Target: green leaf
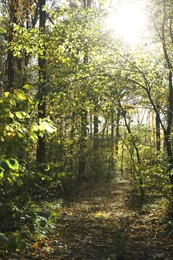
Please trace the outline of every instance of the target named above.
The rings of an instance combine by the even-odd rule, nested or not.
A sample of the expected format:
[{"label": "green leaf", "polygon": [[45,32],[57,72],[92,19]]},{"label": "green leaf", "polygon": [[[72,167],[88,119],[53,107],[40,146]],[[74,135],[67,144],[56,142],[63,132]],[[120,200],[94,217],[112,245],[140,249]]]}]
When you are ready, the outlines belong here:
[{"label": "green leaf", "polygon": [[2,27],[0,27],[0,33],[1,35],[5,34],[6,36],[6,30]]},{"label": "green leaf", "polygon": [[59,212],[58,214],[57,210],[53,210],[52,209],[51,214],[53,217],[59,216]]},{"label": "green leaf", "polygon": [[16,91],[16,94],[19,100],[26,100],[27,98],[25,92],[23,90],[20,90]]},{"label": "green leaf", "polygon": [[[42,171],[42,170],[47,171],[51,170],[50,169],[50,165],[47,163],[41,163],[38,165],[38,169]],[[45,177],[44,176],[44,178],[45,178]]]},{"label": "green leaf", "polygon": [[31,131],[36,131],[34,132],[38,131],[39,127],[37,123],[34,122],[31,127]]},{"label": "green leaf", "polygon": [[1,180],[4,176],[4,168],[0,167],[0,178]]},{"label": "green leaf", "polygon": [[9,159],[7,159],[3,161],[0,161],[0,168],[2,168],[4,170],[9,170],[9,169],[13,170],[17,170],[18,172],[19,168],[19,164],[17,160],[12,158],[8,160]]},{"label": "green leaf", "polygon": [[34,86],[33,86],[29,84],[26,84],[22,87],[27,90],[31,90],[34,89]]},{"label": "green leaf", "polygon": [[10,110],[8,114],[9,118],[13,118],[12,119],[14,118],[13,112],[12,114]]},{"label": "green leaf", "polygon": [[8,161],[10,169],[17,170],[19,170],[19,164],[17,160],[15,159],[9,159]]},{"label": "green leaf", "polygon": [[30,116],[26,113],[22,111],[18,111],[14,114],[16,114],[16,117],[20,119],[29,118]]}]

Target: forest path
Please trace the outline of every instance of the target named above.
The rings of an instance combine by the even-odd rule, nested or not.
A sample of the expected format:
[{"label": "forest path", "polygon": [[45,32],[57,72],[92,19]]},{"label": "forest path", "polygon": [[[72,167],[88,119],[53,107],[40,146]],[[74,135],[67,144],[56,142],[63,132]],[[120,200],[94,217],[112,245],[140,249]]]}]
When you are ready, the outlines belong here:
[{"label": "forest path", "polygon": [[120,180],[114,183],[97,184],[93,187],[84,188],[79,195],[73,201],[66,204],[61,210],[60,219],[58,219],[56,228],[54,233],[49,239],[44,241],[41,250],[43,256],[38,259],[87,260],[148,260],[156,259],[169,260],[173,259],[173,240],[166,233],[163,218],[163,210],[158,202],[154,207],[144,211],[138,211],[131,208],[129,201],[130,190],[128,181],[124,180]]}]

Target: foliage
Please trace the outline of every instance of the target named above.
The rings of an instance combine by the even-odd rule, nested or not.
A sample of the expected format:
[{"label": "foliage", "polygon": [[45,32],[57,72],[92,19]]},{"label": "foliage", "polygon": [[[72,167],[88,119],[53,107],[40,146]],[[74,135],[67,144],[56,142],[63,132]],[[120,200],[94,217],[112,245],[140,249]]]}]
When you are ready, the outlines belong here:
[{"label": "foliage", "polygon": [[[23,205],[19,204],[19,201],[15,203],[11,201],[10,205],[6,205],[6,208],[0,211],[6,216],[11,212],[11,217],[7,218],[9,219],[4,222],[5,225],[11,221],[15,224],[15,229],[17,228],[18,231],[5,235],[4,233],[0,233],[0,240],[1,242],[0,253],[4,258],[6,254],[11,254],[11,253],[23,251],[26,247],[33,248],[33,240],[36,241],[41,238],[46,237],[53,231],[55,223],[59,217],[59,211],[62,205],[62,201],[56,201],[56,203],[44,203],[41,205],[36,204],[34,201],[29,200]],[[32,237],[32,241],[28,242],[28,238]]]}]

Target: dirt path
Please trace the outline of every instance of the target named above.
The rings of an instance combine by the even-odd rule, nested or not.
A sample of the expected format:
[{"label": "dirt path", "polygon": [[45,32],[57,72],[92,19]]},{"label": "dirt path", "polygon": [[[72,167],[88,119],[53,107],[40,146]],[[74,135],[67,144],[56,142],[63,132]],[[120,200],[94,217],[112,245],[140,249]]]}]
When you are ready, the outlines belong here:
[{"label": "dirt path", "polygon": [[166,232],[163,217],[163,211],[159,204],[147,211],[139,212],[131,209],[129,202],[129,184],[126,180],[121,180],[116,183],[97,185],[92,189],[83,189],[83,192],[74,201],[69,203],[62,209],[60,218],[57,223],[56,232],[49,239],[44,241],[41,248],[42,256],[38,259],[47,259],[92,260],[151,260],[156,259],[169,260],[173,259],[173,240],[169,232]]}]

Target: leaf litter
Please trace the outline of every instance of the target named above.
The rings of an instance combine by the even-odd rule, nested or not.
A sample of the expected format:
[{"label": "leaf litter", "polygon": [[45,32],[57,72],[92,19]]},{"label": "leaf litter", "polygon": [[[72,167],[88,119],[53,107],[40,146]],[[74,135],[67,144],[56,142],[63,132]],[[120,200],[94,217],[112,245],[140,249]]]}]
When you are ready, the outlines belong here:
[{"label": "leaf litter", "polygon": [[131,195],[129,182],[125,180],[119,180],[113,183],[97,184],[83,188],[78,195],[73,198],[71,202],[66,202],[62,208],[60,213],[60,217],[57,221],[54,233],[48,237],[35,242],[33,245],[34,252],[24,252],[25,256],[21,256],[15,259],[35,259],[80,260],[155,260],[173,260],[173,223],[167,220],[165,214],[164,207],[159,201],[147,208],[142,210],[138,210],[131,204],[130,195]]}]

